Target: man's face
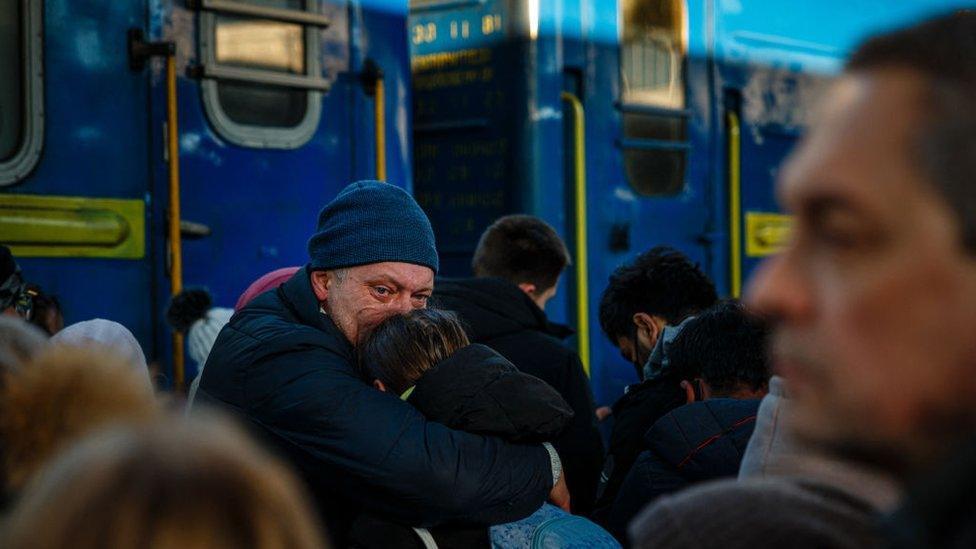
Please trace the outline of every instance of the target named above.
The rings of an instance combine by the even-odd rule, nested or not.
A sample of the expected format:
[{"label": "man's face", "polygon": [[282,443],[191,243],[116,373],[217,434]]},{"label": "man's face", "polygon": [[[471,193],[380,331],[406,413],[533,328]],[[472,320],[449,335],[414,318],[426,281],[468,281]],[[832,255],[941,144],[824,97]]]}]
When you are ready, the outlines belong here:
[{"label": "man's face", "polygon": [[354,267],[340,271],[312,273],[312,285],[318,299],[339,329],[351,343],[356,344],[374,327],[390,316],[405,313],[413,309],[425,308],[432,291],[434,274],[430,268],[406,263],[386,262]]},{"label": "man's face", "polygon": [[631,363],[639,367],[643,366],[643,362],[639,362],[638,350],[634,339],[626,336],[617,336],[616,345],[619,350],[621,357]]},{"label": "man's face", "polygon": [[805,438],[880,461],[898,456],[889,467],[915,466],[937,456],[949,440],[972,431],[976,409],[971,403],[976,390],[976,340],[971,331],[976,322],[976,261],[961,249],[959,228],[948,207],[917,167],[913,145],[924,121],[920,112],[922,85],[910,72],[886,70],[842,76],[836,83],[814,128],[788,163],[777,186],[781,202],[796,218],[790,245],[782,254],[766,262],[751,281],[749,295],[751,305],[774,320],[773,354],[776,370],[785,377],[795,402],[796,430]]},{"label": "man's face", "polygon": [[638,372],[638,376],[647,362],[656,343],[660,328],[658,326],[663,327],[663,321],[657,321],[650,315],[643,313],[639,313],[634,317],[633,337],[625,336],[617,336],[616,341],[621,357],[633,364]]}]

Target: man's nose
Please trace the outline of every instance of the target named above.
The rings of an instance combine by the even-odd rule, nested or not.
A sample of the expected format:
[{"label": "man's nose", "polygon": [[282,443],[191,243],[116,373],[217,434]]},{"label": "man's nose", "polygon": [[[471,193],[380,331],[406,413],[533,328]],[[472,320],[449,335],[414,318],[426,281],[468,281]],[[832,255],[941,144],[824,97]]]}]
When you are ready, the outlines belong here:
[{"label": "man's nose", "polygon": [[749,282],[744,301],[753,311],[774,321],[795,320],[810,313],[810,294],[805,275],[798,266],[794,255],[789,250],[764,261],[756,271]]},{"label": "man's nose", "polygon": [[412,301],[408,295],[402,294],[394,301],[393,306],[397,313],[398,314],[404,314],[409,312],[415,308],[413,305]]}]

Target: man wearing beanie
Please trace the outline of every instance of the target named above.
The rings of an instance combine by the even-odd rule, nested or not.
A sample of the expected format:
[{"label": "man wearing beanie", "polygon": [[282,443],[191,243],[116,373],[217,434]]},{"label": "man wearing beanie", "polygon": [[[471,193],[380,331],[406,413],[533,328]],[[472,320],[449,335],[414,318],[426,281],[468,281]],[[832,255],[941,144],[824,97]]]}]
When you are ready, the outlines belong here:
[{"label": "man wearing beanie", "polygon": [[310,263],[277,289],[258,296],[235,315],[219,335],[206,364],[194,408],[207,402],[225,407],[242,417],[258,436],[287,456],[310,487],[335,545],[343,546],[350,518],[365,508],[413,526],[427,527],[453,521],[488,525],[509,522],[530,515],[550,494],[558,504],[569,505],[558,457],[540,445],[511,445],[495,438],[473,435],[428,422],[416,410],[393,395],[373,390],[361,375],[354,347],[371,328],[390,316],[426,306],[439,264],[429,219],[409,194],[394,186],[366,180],[349,186],[321,211],[317,230],[308,243]]}]

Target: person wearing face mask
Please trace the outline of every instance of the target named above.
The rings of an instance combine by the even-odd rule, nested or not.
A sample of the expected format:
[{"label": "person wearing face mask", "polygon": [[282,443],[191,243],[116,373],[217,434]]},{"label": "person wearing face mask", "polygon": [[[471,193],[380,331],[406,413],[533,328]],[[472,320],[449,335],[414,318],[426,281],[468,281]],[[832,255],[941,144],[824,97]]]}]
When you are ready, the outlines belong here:
[{"label": "person wearing face mask", "polygon": [[614,422],[609,441],[607,456],[597,491],[597,516],[612,505],[623,481],[641,450],[643,437],[655,422],[669,411],[686,403],[681,376],[670,370],[668,356],[669,345],[679,333],[684,322],[717,302],[717,294],[713,283],[689,258],[676,249],[659,245],[640,255],[631,263],[618,267],[611,276],[600,302],[599,317],[604,334],[620,351],[622,357],[633,364],[640,382],[626,388],[625,394],[612,406]]},{"label": "person wearing face mask", "polygon": [[767,393],[770,371],[766,350],[768,331],[762,320],[754,316],[736,300],[722,303],[688,320],[669,348],[669,367],[685,381],[680,382],[688,403],[667,413],[644,434],[642,451],[624,481],[614,504],[597,519],[626,546],[626,526],[647,504],[659,497],[707,480],[735,476],[755,426],[759,400]]}]

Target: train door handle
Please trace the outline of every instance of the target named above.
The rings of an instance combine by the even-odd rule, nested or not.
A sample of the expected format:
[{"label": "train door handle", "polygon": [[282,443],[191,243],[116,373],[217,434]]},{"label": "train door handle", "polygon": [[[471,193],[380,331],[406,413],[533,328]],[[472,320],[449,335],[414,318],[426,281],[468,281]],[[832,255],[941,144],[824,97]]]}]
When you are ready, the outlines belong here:
[{"label": "train door handle", "polygon": [[180,234],[184,239],[191,240],[198,240],[210,236],[212,232],[211,228],[205,224],[181,219],[179,223]]}]

